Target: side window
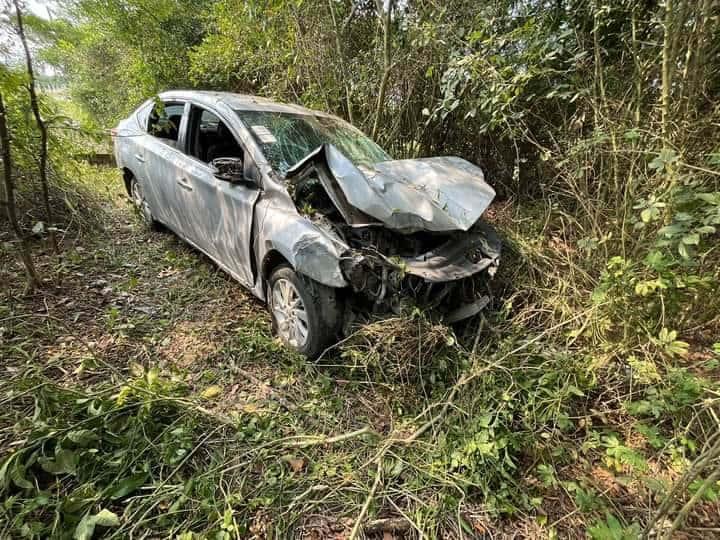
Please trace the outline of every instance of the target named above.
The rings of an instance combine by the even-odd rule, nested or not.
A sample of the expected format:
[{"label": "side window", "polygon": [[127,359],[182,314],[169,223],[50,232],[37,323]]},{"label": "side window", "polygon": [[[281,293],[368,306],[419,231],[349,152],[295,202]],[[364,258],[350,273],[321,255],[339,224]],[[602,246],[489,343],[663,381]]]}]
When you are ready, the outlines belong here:
[{"label": "side window", "polygon": [[179,136],[179,130],[184,108],[184,103],[165,103],[159,102],[154,106],[149,115],[148,119],[147,132],[152,135],[161,139],[176,147]]},{"label": "side window", "polygon": [[189,154],[206,163],[211,163],[215,158],[228,157],[244,158],[244,151],[224,122],[213,113],[199,107],[193,106],[191,110],[188,151]]}]

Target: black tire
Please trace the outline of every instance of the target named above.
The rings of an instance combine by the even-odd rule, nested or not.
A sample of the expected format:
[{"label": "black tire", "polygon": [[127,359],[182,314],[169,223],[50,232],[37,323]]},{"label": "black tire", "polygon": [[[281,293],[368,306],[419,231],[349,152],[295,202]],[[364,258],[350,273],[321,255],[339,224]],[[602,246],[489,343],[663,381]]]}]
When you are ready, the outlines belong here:
[{"label": "black tire", "polygon": [[131,201],[147,227],[154,231],[159,230],[160,226],[159,222],[154,217],[149,204],[146,200],[144,196],[141,183],[133,176],[130,180],[129,187],[129,196]]},{"label": "black tire", "polygon": [[[310,359],[314,359],[335,342],[342,322],[342,308],[336,289],[318,283],[307,277],[297,273],[290,267],[286,265],[281,265],[272,272],[267,284],[267,303],[271,314],[273,329],[273,333],[279,337],[289,346]],[[280,330],[280,322],[276,316],[274,294],[276,287],[280,288],[283,280],[289,282],[294,286],[302,301],[307,318],[307,337],[303,343],[292,343],[285,338]]]}]

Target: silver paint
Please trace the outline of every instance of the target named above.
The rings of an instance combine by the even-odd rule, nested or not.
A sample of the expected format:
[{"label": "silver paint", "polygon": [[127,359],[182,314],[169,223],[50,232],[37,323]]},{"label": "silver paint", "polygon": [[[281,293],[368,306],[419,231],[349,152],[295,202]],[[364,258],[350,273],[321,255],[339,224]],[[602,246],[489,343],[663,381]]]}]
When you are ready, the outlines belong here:
[{"label": "silver paint", "polygon": [[[261,98],[218,92],[172,91],[159,94],[159,100],[186,103],[177,146],[147,133],[144,128],[154,100],[148,100],[126,119],[120,122],[115,140],[115,155],[118,166],[137,179],[152,216],[211,258],[221,267],[263,299],[266,295],[263,271],[266,261],[282,258],[298,272],[331,287],[348,286],[339,263],[349,248],[337,236],[299,213],[286,187],[286,180],[275,172],[234,110],[264,110],[330,116],[293,105],[280,104]],[[351,206],[391,228],[403,231],[422,230],[437,231],[468,230],[488,207],[496,192],[484,181],[482,170],[459,158],[447,157],[382,162],[361,170],[332,145],[324,145],[286,173],[290,177],[312,160],[324,159],[336,183]],[[257,184],[233,184],[215,178],[209,165],[182,152],[190,104],[209,110],[223,121],[244,149],[245,155],[257,169]],[[418,273],[429,271],[425,266]]]}]

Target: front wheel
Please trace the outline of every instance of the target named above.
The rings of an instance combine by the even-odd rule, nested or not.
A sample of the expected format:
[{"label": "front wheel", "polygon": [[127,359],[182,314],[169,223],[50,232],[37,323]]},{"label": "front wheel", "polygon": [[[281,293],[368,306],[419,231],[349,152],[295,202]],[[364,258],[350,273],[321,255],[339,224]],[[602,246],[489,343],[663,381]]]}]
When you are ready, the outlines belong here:
[{"label": "front wheel", "polygon": [[274,331],[283,342],[309,358],[316,358],[333,342],[341,325],[342,314],[335,289],[325,286],[297,273],[291,267],[283,265],[274,270],[268,282],[268,303],[271,313]]},{"label": "front wheel", "polygon": [[157,229],[157,222],[154,218],[149,204],[144,196],[141,184],[136,178],[132,178],[130,185],[130,196],[133,203],[146,225],[152,229]]}]

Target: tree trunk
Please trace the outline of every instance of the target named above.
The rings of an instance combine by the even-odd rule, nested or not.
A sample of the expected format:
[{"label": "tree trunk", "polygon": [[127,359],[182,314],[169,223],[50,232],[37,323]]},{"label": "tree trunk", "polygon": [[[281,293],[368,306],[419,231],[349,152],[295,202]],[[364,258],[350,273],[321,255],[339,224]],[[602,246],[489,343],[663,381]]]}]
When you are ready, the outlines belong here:
[{"label": "tree trunk", "polygon": [[[328,3],[333,24],[335,37],[335,47],[337,56],[340,63],[340,74],[343,80],[342,82],[345,93],[347,113],[349,122],[352,124],[354,123],[353,112],[351,97],[351,90],[346,63],[346,57],[344,48],[342,45],[340,33],[345,30],[347,24],[343,24],[342,29],[338,24],[335,11],[333,4],[333,0],[328,0]],[[352,15],[352,11],[347,21],[348,23]],[[354,5],[352,9],[354,10]]]},{"label": "tree trunk", "polygon": [[28,286],[31,291],[39,287],[40,283],[32,258],[29,244],[19,224],[15,207],[14,186],[12,174],[12,159],[10,143],[10,137],[7,125],[7,118],[6,111],[2,94],[0,92],[0,143],[2,146],[2,154],[4,178],[4,186],[6,201],[5,200],[8,219],[15,235],[20,244],[20,257],[25,267],[28,280]]},{"label": "tree trunk", "polygon": [[371,134],[371,138],[375,139],[378,131],[384,105],[390,73],[392,68],[390,54],[390,33],[391,17],[395,0],[388,0],[388,8],[383,19],[382,15],[383,5],[382,0],[376,0],[378,12],[378,14],[383,22],[383,73],[379,89],[373,126]]},{"label": "tree trunk", "polygon": [[48,136],[47,127],[41,115],[37,96],[34,73],[31,55],[25,34],[22,14],[18,0],[13,0],[17,17],[17,29],[25,54],[27,71],[29,79],[28,84],[28,91],[30,98],[30,102],[32,111],[40,132],[40,139],[41,145],[39,159],[39,168],[41,185],[45,212],[46,226],[49,233],[53,249],[57,254],[58,248],[57,241],[52,220],[52,211],[49,196],[49,190],[47,174]]},{"label": "tree trunk", "polygon": [[674,7],[673,0],[666,0],[665,10],[664,31],[662,58],[662,77],[661,100],[661,124],[662,144],[663,148],[668,148],[669,144],[669,117],[671,84],[672,62],[671,55],[672,49],[673,37],[672,33],[673,27],[672,23],[674,14],[673,11]]}]

